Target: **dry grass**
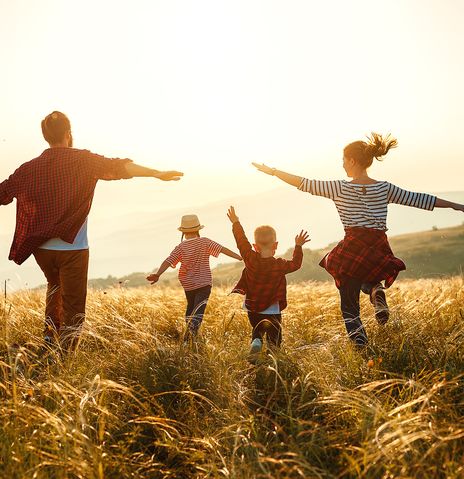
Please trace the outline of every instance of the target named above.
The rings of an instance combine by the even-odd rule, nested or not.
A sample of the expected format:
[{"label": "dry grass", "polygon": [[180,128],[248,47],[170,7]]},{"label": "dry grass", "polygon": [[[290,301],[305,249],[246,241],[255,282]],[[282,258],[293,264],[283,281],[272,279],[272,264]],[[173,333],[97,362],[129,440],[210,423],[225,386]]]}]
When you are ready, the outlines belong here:
[{"label": "dry grass", "polygon": [[43,303],[43,292],[22,292],[9,297],[3,309],[0,354],[0,477],[5,478],[272,478],[464,478],[464,359],[463,280],[459,279],[402,282],[390,290],[391,320],[385,327],[377,326],[367,300],[362,303],[370,342],[370,350],[360,355],[349,346],[338,309],[338,299],[333,285],[312,283],[289,288],[289,306],[284,319],[284,348],[255,368],[246,361],[250,330],[237,296],[227,296],[227,290],[215,289],[204,321],[202,341],[195,347],[182,346],[184,297],[181,289],[114,290],[90,293],[87,321],[79,351],[68,358],[47,363],[36,355],[41,339]]}]

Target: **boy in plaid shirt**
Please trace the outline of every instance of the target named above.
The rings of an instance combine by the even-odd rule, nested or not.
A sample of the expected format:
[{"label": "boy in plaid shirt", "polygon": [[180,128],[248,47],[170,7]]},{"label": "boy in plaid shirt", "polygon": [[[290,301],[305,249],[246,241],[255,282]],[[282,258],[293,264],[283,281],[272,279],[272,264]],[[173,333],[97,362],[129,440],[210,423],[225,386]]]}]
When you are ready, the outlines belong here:
[{"label": "boy in plaid shirt", "polygon": [[307,231],[302,231],[295,237],[295,245],[292,260],[274,257],[277,248],[276,233],[271,226],[259,226],[254,233],[255,244],[253,249],[246,236],[232,205],[228,211],[227,215],[232,224],[233,233],[239,250],[245,264],[240,280],[232,291],[245,295],[244,308],[248,313],[248,318],[253,329],[252,334],[251,354],[258,354],[262,349],[263,337],[266,332],[268,344],[276,347],[280,346],[282,337],[281,326],[281,313],[287,307],[286,294],[286,274],[296,271],[301,267],[303,257],[302,246],[310,241]]}]

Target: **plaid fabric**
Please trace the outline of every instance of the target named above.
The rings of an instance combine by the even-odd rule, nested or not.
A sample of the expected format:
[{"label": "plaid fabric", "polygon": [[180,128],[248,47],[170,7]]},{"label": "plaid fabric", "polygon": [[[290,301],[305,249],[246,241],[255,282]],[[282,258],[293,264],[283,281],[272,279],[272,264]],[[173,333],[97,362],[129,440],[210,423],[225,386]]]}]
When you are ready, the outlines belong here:
[{"label": "plaid fabric", "polygon": [[345,229],[345,238],[329,253],[321,260],[320,265],[334,277],[337,288],[344,284],[347,279],[354,278],[366,283],[376,283],[385,280],[385,287],[391,286],[400,271],[407,269],[402,260],[394,256],[389,244],[385,232],[370,228],[353,227]]},{"label": "plaid fabric", "polygon": [[287,307],[286,294],[286,280],[285,275],[297,270],[301,267],[303,257],[302,246],[295,246],[292,260],[286,260],[282,258],[268,257],[270,258],[262,258],[259,253],[255,252],[250,244],[240,223],[237,222],[233,224],[233,233],[239,250],[245,264],[245,268],[239,281],[231,292],[246,295],[245,306],[250,312],[259,312],[263,311],[278,301],[281,312]]},{"label": "plaid fabric", "polygon": [[89,213],[97,181],[130,178],[126,171],[125,165],[132,160],[122,159],[109,159],[86,150],[60,147],[47,149],[39,157],[21,165],[9,178],[0,184],[0,205],[7,205],[17,198],[16,228],[9,258],[20,265],[42,244],[50,238],[59,238],[71,244]]}]

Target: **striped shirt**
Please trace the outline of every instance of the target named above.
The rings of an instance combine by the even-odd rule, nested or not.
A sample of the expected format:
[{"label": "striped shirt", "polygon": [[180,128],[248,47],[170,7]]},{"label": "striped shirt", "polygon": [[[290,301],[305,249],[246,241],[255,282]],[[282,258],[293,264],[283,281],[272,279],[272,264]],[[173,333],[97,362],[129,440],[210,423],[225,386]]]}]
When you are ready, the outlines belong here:
[{"label": "striped shirt", "polygon": [[303,178],[298,189],[311,194],[333,199],[344,227],[362,227],[387,231],[386,221],[388,204],[392,203],[429,210],[433,210],[436,202],[436,197],[428,194],[411,192],[400,188],[386,181],[381,181],[366,185],[351,183],[345,180],[325,181],[311,180]]},{"label": "striped shirt", "polygon": [[210,256],[218,257],[221,252],[222,246],[206,237],[199,237],[197,238],[187,239],[177,245],[166,260],[174,269],[180,261],[181,265],[178,276],[181,284],[186,291],[194,290],[205,286],[212,285],[212,276],[209,261]]}]

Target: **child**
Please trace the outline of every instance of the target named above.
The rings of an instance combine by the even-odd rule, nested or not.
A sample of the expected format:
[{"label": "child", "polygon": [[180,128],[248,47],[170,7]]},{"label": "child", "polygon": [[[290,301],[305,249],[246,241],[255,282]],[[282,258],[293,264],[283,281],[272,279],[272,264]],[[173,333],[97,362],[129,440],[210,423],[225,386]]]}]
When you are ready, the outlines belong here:
[{"label": "child", "polygon": [[416,193],[404,190],[386,181],[378,181],[369,177],[367,170],[372,165],[374,158],[378,160],[398,145],[396,139],[373,133],[366,141],[356,141],[347,145],[343,152],[343,167],[347,175],[352,180],[318,181],[294,175],[264,165],[252,164],[260,171],[273,176],[308,193],[328,198],[334,201],[345,230],[345,237],[320,263],[333,277],[340,294],[342,314],[349,337],[357,346],[364,347],[368,342],[366,333],[360,318],[359,296],[361,290],[370,295],[370,300],[374,306],[376,319],[381,324],[385,324],[390,316],[384,290],[393,283],[400,271],[405,269],[404,263],[393,255],[386,234],[387,204],[394,203],[429,210],[436,208],[452,208],[459,211],[464,211],[464,205],[454,203],[423,193]]},{"label": "child", "polygon": [[186,318],[187,330],[185,340],[196,336],[200,327],[212,287],[212,276],[209,261],[210,256],[218,257],[221,253],[238,260],[242,259],[238,254],[205,237],[200,237],[199,231],[205,226],[200,225],[197,215],[184,215],[181,221],[181,226],[177,229],[182,232],[182,242],[176,246],[167,259],[162,263],[157,272],[148,276],[147,280],[153,284],[157,282],[162,274],[170,267],[175,268],[180,261],[179,280],[184,289],[187,300]]},{"label": "child", "polygon": [[292,261],[274,257],[277,248],[276,233],[271,226],[259,226],[254,233],[255,242],[254,251],[246,236],[232,205],[228,211],[227,215],[232,224],[232,229],[237,245],[245,264],[245,268],[239,281],[232,291],[245,295],[244,307],[248,312],[248,318],[253,329],[252,333],[251,354],[255,355],[262,350],[264,332],[266,333],[268,345],[279,347],[282,339],[281,324],[281,313],[287,307],[286,294],[286,274],[296,271],[301,267],[303,257],[302,246],[309,241],[308,233],[302,231],[295,239],[295,246]]}]

